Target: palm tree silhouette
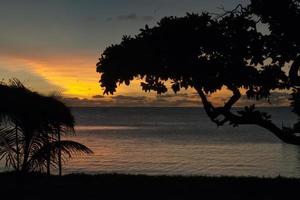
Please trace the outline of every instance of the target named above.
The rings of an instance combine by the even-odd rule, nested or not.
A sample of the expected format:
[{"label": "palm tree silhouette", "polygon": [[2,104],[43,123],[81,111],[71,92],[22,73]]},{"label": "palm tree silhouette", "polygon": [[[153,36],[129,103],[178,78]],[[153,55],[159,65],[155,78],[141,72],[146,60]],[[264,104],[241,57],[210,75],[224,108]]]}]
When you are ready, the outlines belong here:
[{"label": "palm tree silhouette", "polygon": [[41,95],[28,89],[17,79],[12,79],[9,84],[0,83],[0,121],[1,125],[0,134],[0,159],[6,159],[6,165],[14,168],[15,170],[24,172],[33,171],[46,171],[49,175],[51,167],[55,168],[59,167],[59,175],[62,175],[62,161],[65,161],[73,155],[77,153],[84,153],[89,154],[93,152],[87,147],[77,142],[66,140],[61,140],[61,135],[75,134],[74,128],[75,120],[69,108],[55,97]]}]

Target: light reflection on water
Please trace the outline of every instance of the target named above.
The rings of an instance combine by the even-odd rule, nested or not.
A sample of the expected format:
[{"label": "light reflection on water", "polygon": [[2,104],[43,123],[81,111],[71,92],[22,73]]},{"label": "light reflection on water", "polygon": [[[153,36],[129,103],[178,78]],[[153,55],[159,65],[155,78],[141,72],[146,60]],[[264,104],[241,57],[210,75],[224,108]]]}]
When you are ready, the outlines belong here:
[{"label": "light reflection on water", "polygon": [[64,171],[66,173],[80,172],[95,173],[108,173],[106,172],[120,173],[161,175],[163,174],[174,175],[178,174],[185,175],[224,175],[265,176],[270,177],[279,176],[300,177],[300,152],[297,146],[283,144],[278,142],[242,142],[234,141],[229,143],[210,138],[211,142],[192,135],[168,134],[164,133],[164,137],[159,137],[147,132],[139,133],[140,130],[133,131],[114,129],[109,129],[112,131],[104,131],[92,132],[89,130],[82,130],[78,132],[74,139],[90,147],[95,153],[90,156],[81,156],[70,161]]},{"label": "light reflection on water", "polygon": [[139,127],[129,126],[76,126],[75,129],[75,131],[91,131],[108,130],[134,130],[139,129]]},{"label": "light reflection on water", "polygon": [[[269,176],[277,176],[300,177],[300,147],[284,144],[270,133],[261,128],[250,126],[241,126],[237,128],[226,126],[217,128],[207,117],[202,108],[77,108],[73,108],[77,124],[76,129],[77,135],[67,138],[83,143],[94,151],[94,155],[80,156],[71,160],[64,167],[64,173],[125,173],[136,174],[201,175]],[[293,123],[296,118],[291,117],[290,111],[286,108],[272,108],[266,111],[270,111],[275,122],[280,125],[288,125]]]}]

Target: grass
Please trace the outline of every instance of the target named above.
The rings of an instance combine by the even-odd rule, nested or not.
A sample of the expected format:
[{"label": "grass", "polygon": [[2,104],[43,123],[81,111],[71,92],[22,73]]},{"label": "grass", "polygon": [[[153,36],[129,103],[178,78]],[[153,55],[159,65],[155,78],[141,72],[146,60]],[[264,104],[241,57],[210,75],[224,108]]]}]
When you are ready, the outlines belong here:
[{"label": "grass", "polygon": [[279,177],[275,178],[239,177],[215,177],[195,176],[191,177],[179,176],[157,176],[135,175],[109,174],[90,175],[82,174],[76,174],[66,175],[61,177],[53,176],[48,177],[41,174],[18,175],[14,173],[2,173],[0,176],[1,197],[5,196],[8,199],[68,199],[82,199],[86,200],[95,199],[110,199],[114,198],[125,199],[282,199],[297,198],[300,187],[300,179],[286,178]]}]

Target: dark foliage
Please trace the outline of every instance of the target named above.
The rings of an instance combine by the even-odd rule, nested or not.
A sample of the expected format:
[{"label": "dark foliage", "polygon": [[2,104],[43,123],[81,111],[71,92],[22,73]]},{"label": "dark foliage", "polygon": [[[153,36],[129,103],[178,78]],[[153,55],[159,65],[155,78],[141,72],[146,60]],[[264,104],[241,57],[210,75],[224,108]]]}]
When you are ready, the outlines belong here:
[{"label": "dark foliage", "polygon": [[76,152],[80,153],[92,153],[92,151],[83,145],[73,141],[60,141],[61,134],[74,134],[74,118],[69,108],[54,97],[44,96],[31,91],[22,85],[20,81],[13,79],[10,84],[0,83],[0,90],[0,160],[5,159],[7,166],[19,171],[25,172],[32,171],[46,171],[50,174],[50,167],[59,167],[61,170],[61,159],[65,160]]},{"label": "dark foliage", "polygon": [[[147,91],[153,90],[159,94],[167,92],[167,81],[171,81],[171,89],[176,93],[182,89],[193,88],[198,92],[208,116],[219,126],[229,123],[235,126],[246,124],[258,125],[270,131],[283,141],[292,144],[300,145],[300,138],[295,127],[278,127],[272,123],[270,116],[250,106],[237,113],[232,113],[231,108],[241,97],[241,90],[246,91],[247,97],[256,100],[269,97],[272,91],[290,91],[294,90],[299,92],[300,80],[298,73],[300,65],[300,55],[299,30],[295,27],[300,21],[300,11],[299,0],[281,0],[277,1],[265,0],[252,0],[248,7],[237,6],[234,10],[215,17],[208,13],[196,14],[188,14],[183,17],[166,17],[160,20],[152,29],[147,26],[134,36],[124,36],[120,44],[112,45],[106,48],[102,54],[97,65],[97,70],[101,75],[100,84],[104,89],[104,94],[113,94],[120,83],[129,85],[131,81],[137,78],[141,80],[142,90]],[[230,90],[233,94],[222,107],[215,107],[206,96],[223,88]],[[258,30],[258,24],[267,27],[269,33],[263,33]],[[292,62],[288,72],[283,68]],[[219,116],[223,116],[221,121]]]}]

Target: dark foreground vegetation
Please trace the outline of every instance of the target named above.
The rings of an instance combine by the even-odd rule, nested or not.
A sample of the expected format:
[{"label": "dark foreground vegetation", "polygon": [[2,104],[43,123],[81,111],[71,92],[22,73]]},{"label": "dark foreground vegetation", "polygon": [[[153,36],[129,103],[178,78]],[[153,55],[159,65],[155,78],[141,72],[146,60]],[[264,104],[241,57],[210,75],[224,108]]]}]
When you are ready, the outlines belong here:
[{"label": "dark foreground vegetation", "polygon": [[32,172],[47,172],[50,176],[51,169],[58,168],[59,174],[62,175],[62,163],[65,162],[74,155],[79,153],[90,154],[93,152],[89,148],[75,141],[65,140],[61,140],[61,135],[70,135],[75,134],[74,125],[75,127],[75,121],[70,109],[56,97],[52,96],[45,96],[26,88],[18,79],[11,79],[8,84],[0,81],[0,160],[4,161],[6,166],[23,173]]},{"label": "dark foreground vegetation", "polygon": [[282,199],[297,198],[299,191],[300,183],[300,179],[293,179],[280,177],[276,178],[235,177],[212,177],[196,176],[192,177],[174,176],[156,176],[111,174],[91,175],[78,174],[66,175],[61,177],[57,176],[53,176],[47,177],[46,175],[36,174],[25,175],[21,176],[14,173],[2,173],[0,176],[1,197],[9,197],[9,199],[82,199],[90,200],[91,199],[109,199],[113,198],[128,199],[222,199]]}]

